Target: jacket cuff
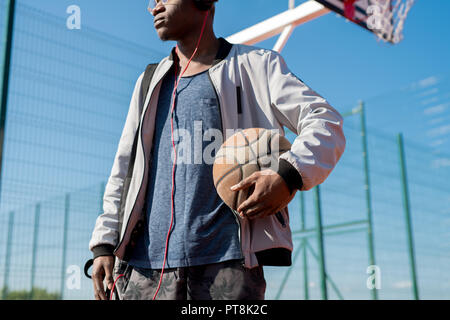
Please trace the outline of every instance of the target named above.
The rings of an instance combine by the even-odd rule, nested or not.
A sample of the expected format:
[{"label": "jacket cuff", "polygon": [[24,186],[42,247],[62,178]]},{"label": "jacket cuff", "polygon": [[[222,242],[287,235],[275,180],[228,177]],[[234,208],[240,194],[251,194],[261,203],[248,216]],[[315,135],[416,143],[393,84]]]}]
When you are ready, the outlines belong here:
[{"label": "jacket cuff", "polygon": [[279,159],[278,168],[277,173],[283,178],[287,185],[289,189],[291,194],[296,189],[300,190],[303,184],[301,176],[295,167],[288,161],[284,159]]},{"label": "jacket cuff", "polygon": [[93,253],[93,259],[94,259],[100,256],[113,256],[114,248],[114,246],[107,244],[102,244],[104,245],[99,245],[92,248],[91,250]]}]

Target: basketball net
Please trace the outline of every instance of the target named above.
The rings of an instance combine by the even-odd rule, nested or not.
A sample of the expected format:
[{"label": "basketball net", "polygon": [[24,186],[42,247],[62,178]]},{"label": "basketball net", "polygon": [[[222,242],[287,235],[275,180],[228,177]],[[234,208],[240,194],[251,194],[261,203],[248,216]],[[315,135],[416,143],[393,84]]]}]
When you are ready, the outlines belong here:
[{"label": "basketball net", "polygon": [[367,19],[367,27],[373,31],[377,35],[378,39],[395,44],[399,43],[404,38],[402,33],[406,17],[415,0],[371,0],[371,5],[368,6],[367,11],[368,18]]}]

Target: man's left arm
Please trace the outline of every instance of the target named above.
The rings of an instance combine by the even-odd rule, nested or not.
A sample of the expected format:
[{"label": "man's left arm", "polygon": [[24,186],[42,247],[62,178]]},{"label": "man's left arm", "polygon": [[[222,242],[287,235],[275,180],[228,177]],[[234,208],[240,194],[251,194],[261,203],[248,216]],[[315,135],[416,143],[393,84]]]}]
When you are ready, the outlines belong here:
[{"label": "man's left arm", "polygon": [[279,124],[285,126],[297,135],[289,151],[283,153],[279,158],[277,172],[256,172],[239,183],[231,190],[235,191],[243,189],[255,184],[255,189],[251,196],[241,204],[237,210],[243,217],[256,218],[275,213],[289,203],[295,190],[307,191],[325,181],[343,154],[346,142],[343,130],[343,117],[328,102],[305,84],[290,71],[281,55],[274,51],[269,51],[267,58],[267,84],[271,106],[274,115]]},{"label": "man's left arm", "polygon": [[[281,55],[270,50],[268,60],[268,84],[272,109],[278,122],[286,127],[297,135],[289,151],[282,154],[279,158],[280,163],[278,171],[283,176],[290,176],[295,175],[295,171],[300,174],[302,183],[300,190],[305,191],[324,182],[336,165],[345,150],[346,141],[343,131],[343,119],[339,112],[332,107],[328,102],[299,79],[290,71]],[[286,174],[289,170],[293,174]]]}]

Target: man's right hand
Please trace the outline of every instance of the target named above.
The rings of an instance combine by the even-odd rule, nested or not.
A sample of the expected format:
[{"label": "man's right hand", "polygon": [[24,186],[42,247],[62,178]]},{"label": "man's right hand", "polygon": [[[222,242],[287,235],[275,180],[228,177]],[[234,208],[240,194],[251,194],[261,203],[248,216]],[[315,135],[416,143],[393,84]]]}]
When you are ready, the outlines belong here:
[{"label": "man's right hand", "polygon": [[110,299],[106,295],[103,281],[106,280],[107,285],[108,289],[112,290],[113,283],[113,278],[114,256],[100,256],[95,258],[93,262],[93,266],[92,277],[94,287],[95,299],[98,300],[106,300]]}]

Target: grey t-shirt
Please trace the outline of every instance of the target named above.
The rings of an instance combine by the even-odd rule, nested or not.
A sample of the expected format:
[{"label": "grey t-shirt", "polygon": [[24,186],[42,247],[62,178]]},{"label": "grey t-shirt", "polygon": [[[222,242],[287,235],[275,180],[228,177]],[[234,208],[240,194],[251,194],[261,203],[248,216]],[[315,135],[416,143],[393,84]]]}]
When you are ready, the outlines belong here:
[{"label": "grey t-shirt", "polygon": [[[183,128],[190,138],[192,143],[186,143],[189,139],[180,131],[178,135],[174,134],[178,160],[175,170],[174,207],[174,220],[168,246],[167,268],[193,266],[220,262],[233,259],[243,259],[238,236],[239,228],[235,217],[231,210],[218,195],[214,186],[212,173],[213,163],[207,163],[201,155],[201,164],[198,164],[199,149],[194,142],[194,121],[202,121],[201,136],[209,127],[222,130],[219,108],[216,95],[207,71],[195,75],[181,78],[178,87],[173,121],[174,131]],[[158,102],[147,193],[146,232],[142,233],[128,263],[136,267],[158,269],[162,268],[167,233],[170,225],[171,211],[172,169],[173,162],[171,157],[172,149],[170,114],[175,75],[172,68],[163,81]],[[201,153],[212,142],[201,138]],[[216,150],[209,147],[210,155],[215,156]],[[190,145],[190,152],[185,147]],[[190,153],[191,160],[187,161]],[[182,156],[183,163],[179,162]]]}]

